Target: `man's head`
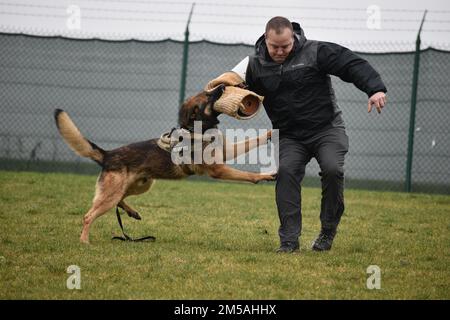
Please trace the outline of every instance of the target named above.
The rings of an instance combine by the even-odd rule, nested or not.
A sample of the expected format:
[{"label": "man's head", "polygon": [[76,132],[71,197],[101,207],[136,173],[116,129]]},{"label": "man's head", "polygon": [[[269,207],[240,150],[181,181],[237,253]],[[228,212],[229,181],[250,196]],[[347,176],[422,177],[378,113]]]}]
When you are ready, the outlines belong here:
[{"label": "man's head", "polygon": [[293,28],[291,22],[287,19],[283,17],[278,16],[269,20],[266,26],[265,36],[265,40],[269,55],[277,63],[283,63],[286,59],[293,48],[294,42],[294,37]]}]

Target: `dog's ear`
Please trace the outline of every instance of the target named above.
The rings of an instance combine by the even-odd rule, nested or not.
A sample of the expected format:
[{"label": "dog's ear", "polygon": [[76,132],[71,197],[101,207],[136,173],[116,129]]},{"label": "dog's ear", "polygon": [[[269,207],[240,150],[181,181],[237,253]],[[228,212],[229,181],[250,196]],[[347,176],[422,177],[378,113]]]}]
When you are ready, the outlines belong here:
[{"label": "dog's ear", "polygon": [[211,90],[207,91],[205,91],[207,98],[208,96],[209,101],[213,101],[214,102],[219,99],[225,90],[226,87],[225,84],[220,84],[215,88]]},{"label": "dog's ear", "polygon": [[216,101],[221,97],[225,89],[225,85],[224,84],[220,84],[215,88],[214,89],[209,91],[205,91],[206,97],[207,95],[208,100],[207,104],[204,110],[204,114],[208,116],[211,116],[213,112],[213,106]]}]

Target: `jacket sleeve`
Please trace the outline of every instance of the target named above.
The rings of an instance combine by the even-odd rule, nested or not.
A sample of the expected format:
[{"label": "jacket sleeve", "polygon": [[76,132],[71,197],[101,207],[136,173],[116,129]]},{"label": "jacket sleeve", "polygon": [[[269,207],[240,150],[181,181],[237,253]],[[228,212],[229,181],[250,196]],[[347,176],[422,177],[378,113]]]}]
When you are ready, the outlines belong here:
[{"label": "jacket sleeve", "polygon": [[247,56],[232,69],[231,71],[235,73],[240,76],[240,77],[244,82],[246,79],[246,74],[249,62],[249,56]]},{"label": "jacket sleeve", "polygon": [[320,70],[325,73],[337,76],[344,81],[352,83],[359,89],[364,92],[370,97],[377,92],[388,92],[378,72],[364,59],[360,57],[347,48],[340,46],[340,45],[328,42],[319,42],[317,56],[318,65]]}]

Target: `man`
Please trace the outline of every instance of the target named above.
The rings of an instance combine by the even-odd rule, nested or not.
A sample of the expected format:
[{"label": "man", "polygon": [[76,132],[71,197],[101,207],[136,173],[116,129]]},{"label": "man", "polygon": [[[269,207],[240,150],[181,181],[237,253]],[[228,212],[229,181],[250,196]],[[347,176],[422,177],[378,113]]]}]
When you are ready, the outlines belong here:
[{"label": "man", "polygon": [[279,233],[281,245],[277,251],[290,253],[298,250],[302,224],[301,213],[301,182],[305,174],[305,167],[312,157],[317,159],[321,170],[322,194],[320,218],[321,222],[321,232],[312,245],[313,250],[319,251],[330,250],[344,209],[344,157],[348,150],[348,140],[340,110],[337,105],[329,75],[334,75],[353,84],[368,95],[368,113],[374,105],[379,114],[386,103],[386,88],[377,72],[364,60],[348,49],[333,43],[307,40],[299,24],[293,23],[283,17],[274,17],[267,23],[265,32],[255,44],[255,55],[247,57],[230,72],[225,73],[208,83],[207,90],[222,83],[229,85],[241,85],[244,81],[249,89],[264,97],[264,107],[272,123],[274,129],[279,129],[280,138],[279,153],[279,164],[276,187],[276,200],[280,222]]}]

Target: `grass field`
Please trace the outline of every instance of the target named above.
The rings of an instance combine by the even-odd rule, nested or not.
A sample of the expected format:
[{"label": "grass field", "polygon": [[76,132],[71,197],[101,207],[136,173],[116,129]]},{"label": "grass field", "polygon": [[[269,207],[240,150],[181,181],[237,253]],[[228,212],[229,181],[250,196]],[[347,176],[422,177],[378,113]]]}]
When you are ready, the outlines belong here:
[{"label": "grass field", "polygon": [[[301,253],[292,255],[280,255],[273,252],[278,246],[278,219],[274,197],[274,184],[256,185],[194,181],[157,181],[151,192],[128,200],[141,214],[144,220],[138,221],[122,216],[126,229],[132,236],[155,235],[157,242],[131,243],[111,240],[112,233],[121,234],[113,210],[97,220],[91,230],[91,246],[78,243],[82,217],[89,207],[92,199],[96,177],[66,174],[49,174],[0,171],[0,299],[450,299],[450,196],[346,190],[346,210],[332,251],[324,253],[312,252],[308,247],[319,231],[320,188],[303,188],[303,234],[301,238]],[[69,265],[79,265],[81,274],[81,290],[69,290],[66,286]],[[381,289],[368,290],[366,268],[375,264],[381,269]]]}]

